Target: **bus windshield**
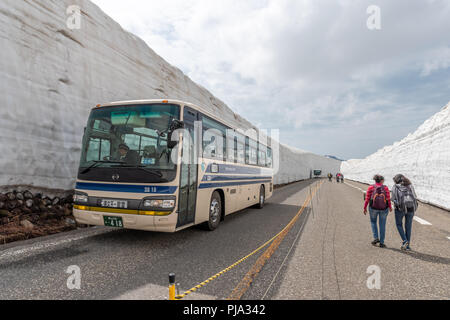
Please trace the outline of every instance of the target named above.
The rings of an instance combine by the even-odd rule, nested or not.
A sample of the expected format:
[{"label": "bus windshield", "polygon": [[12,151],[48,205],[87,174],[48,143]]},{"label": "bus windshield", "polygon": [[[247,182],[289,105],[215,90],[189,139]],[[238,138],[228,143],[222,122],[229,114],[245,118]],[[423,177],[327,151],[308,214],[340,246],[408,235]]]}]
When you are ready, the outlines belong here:
[{"label": "bus windshield", "polygon": [[91,113],[83,140],[82,152],[80,164],[80,174],[85,174],[89,171],[102,168],[132,168],[162,175],[161,170],[176,170],[171,158],[171,151],[167,146],[168,131],[173,119],[180,119],[180,106],[167,104],[153,104],[151,105],[141,105],[95,108]]}]

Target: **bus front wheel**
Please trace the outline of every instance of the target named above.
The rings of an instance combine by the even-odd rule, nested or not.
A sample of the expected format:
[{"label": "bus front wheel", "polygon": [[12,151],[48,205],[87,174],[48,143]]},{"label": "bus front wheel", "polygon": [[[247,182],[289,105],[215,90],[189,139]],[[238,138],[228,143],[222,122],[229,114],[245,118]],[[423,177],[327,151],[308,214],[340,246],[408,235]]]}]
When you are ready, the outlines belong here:
[{"label": "bus front wheel", "polygon": [[220,195],[216,190],[212,195],[209,210],[209,220],[205,225],[206,229],[210,231],[213,231],[217,229],[220,223],[222,214],[222,201]]},{"label": "bus front wheel", "polygon": [[265,203],[265,187],[263,186],[261,186],[260,189],[259,202],[257,206],[258,209],[262,209],[264,207]]}]

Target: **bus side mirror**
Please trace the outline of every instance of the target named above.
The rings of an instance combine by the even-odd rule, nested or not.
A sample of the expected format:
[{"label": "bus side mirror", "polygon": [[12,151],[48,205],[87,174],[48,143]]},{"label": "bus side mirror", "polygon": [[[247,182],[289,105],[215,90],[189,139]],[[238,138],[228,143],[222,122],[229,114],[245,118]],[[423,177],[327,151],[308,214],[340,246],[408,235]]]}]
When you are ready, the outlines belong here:
[{"label": "bus side mirror", "polygon": [[183,129],[185,126],[183,121],[181,121],[174,119],[171,124],[170,127],[170,132],[171,132],[175,131],[179,129]]},{"label": "bus side mirror", "polygon": [[178,141],[174,141],[172,140],[173,134],[176,130],[184,128],[184,122],[174,119],[171,124],[170,127],[168,134],[167,144],[169,149],[172,149],[176,147],[178,143]]},{"label": "bus side mirror", "polygon": [[169,149],[173,149],[177,146],[178,142],[179,141],[172,141],[173,132],[169,132],[168,135],[168,139],[167,144]]}]

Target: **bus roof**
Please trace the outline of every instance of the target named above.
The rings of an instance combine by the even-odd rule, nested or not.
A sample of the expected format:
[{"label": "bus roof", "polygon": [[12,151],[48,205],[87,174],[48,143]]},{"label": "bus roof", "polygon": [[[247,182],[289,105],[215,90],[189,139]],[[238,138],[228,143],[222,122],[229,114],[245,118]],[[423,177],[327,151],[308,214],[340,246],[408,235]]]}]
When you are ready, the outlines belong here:
[{"label": "bus roof", "polygon": [[146,104],[153,103],[157,103],[178,104],[189,104],[189,103],[182,101],[178,100],[166,99],[149,99],[147,100],[132,100],[120,101],[112,102],[104,104],[100,104],[96,107],[108,107],[113,106],[132,105]]}]

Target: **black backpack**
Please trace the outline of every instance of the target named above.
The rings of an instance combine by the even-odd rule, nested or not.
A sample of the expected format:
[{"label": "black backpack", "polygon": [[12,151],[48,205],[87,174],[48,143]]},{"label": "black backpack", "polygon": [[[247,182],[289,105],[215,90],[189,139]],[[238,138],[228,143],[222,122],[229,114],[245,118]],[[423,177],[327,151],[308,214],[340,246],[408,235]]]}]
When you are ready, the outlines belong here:
[{"label": "black backpack", "polygon": [[407,212],[416,211],[418,205],[417,200],[411,186],[409,186],[397,185],[397,208],[403,212]]}]

